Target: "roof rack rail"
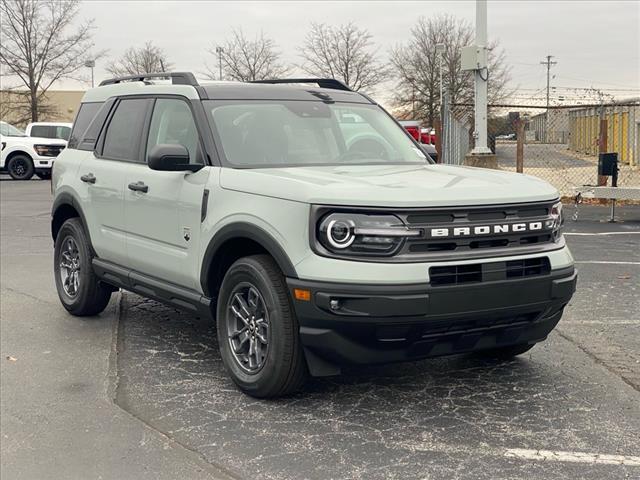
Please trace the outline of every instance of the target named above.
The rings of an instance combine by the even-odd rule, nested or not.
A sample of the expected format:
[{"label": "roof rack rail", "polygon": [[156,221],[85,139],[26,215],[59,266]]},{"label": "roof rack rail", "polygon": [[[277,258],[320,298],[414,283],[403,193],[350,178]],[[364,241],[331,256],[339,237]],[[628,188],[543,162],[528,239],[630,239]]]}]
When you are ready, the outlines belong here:
[{"label": "roof rack rail", "polygon": [[159,73],[147,73],[136,75],[126,76],[103,80],[98,86],[102,86],[131,81],[145,81],[146,79],[157,78],[169,78],[172,80],[172,84],[177,85],[190,85],[195,87],[200,86],[192,72],[161,72]]},{"label": "roof rack rail", "polygon": [[341,81],[331,78],[301,78],[299,79],[280,79],[258,80],[251,81],[250,83],[277,84],[309,83],[317,84],[321,88],[349,91],[354,91]]}]

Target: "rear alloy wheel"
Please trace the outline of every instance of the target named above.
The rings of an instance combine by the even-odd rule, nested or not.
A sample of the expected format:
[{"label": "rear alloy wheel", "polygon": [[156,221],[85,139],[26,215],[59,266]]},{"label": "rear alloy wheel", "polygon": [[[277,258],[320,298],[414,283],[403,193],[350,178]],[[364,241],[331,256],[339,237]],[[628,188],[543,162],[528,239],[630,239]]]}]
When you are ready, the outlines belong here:
[{"label": "rear alloy wheel", "polygon": [[29,180],[33,176],[34,172],[34,168],[32,160],[28,156],[24,155],[15,155],[8,161],[7,166],[7,170],[12,179],[17,180]]},{"label": "rear alloy wheel", "polygon": [[56,238],[54,253],[54,273],[57,292],[63,306],[72,314],[76,316],[88,316],[100,314],[106,307],[111,297],[112,287],[103,284],[95,274],[92,267],[93,254],[91,249],[82,223],[79,218],[71,218],[64,222]]},{"label": "rear alloy wheel", "polygon": [[216,319],[219,345],[221,356],[228,373],[241,390],[254,397],[265,398],[287,395],[299,389],[306,378],[307,370],[299,337],[298,322],[292,307],[283,274],[269,255],[255,255],[237,260],[226,273],[219,293]]}]

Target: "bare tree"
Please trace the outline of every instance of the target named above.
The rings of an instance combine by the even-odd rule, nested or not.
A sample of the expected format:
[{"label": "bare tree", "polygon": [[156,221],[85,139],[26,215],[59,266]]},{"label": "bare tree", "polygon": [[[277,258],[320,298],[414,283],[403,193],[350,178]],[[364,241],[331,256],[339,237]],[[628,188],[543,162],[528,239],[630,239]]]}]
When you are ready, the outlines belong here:
[{"label": "bare tree", "polygon": [[304,61],[301,68],[311,75],[339,79],[354,90],[367,90],[388,79],[389,71],[387,67],[377,59],[377,51],[372,40],[372,35],[365,29],[359,28],[352,22],[335,27],[324,24],[312,23],[311,28],[299,52]]},{"label": "bare tree", "polygon": [[[444,90],[449,96],[451,103],[467,103],[473,101],[474,90],[472,72],[461,70],[461,57],[462,47],[473,44],[474,30],[470,23],[450,15],[439,15],[427,19],[421,17],[411,31],[411,38],[405,45],[401,45],[391,50],[391,61],[398,79],[397,94],[395,98],[396,105],[406,113],[411,110],[411,115],[426,120],[431,126],[439,111],[439,64],[435,46],[440,43],[445,45],[443,56],[443,78]],[[497,102],[508,96],[509,68],[506,66],[504,52],[495,40],[488,44],[489,102]]]},{"label": "bare tree", "polygon": [[163,49],[148,41],[141,47],[132,47],[126,50],[122,57],[109,63],[105,69],[113,76],[118,76],[137,75],[145,73],[158,73],[170,71],[174,65],[168,59]]},{"label": "bare tree", "polygon": [[0,0],[0,34],[2,38],[0,49],[0,59],[3,65],[3,76],[16,77],[29,91],[28,105],[31,121],[37,121],[41,112],[41,103],[48,89],[57,81],[64,78],[72,78],[83,67],[87,52],[94,47],[92,36],[93,20],[80,24],[77,28],[72,30],[72,25],[78,15],[80,0],[52,0],[48,1],[30,0]]},{"label": "bare tree", "polygon": [[[207,50],[210,54],[216,56],[216,61],[220,61],[226,78],[238,81],[249,81],[271,79],[289,75],[290,69],[280,61],[281,54],[277,49],[275,42],[262,32],[253,39],[248,39],[241,28],[233,29],[231,37],[221,46],[220,53],[214,48]],[[205,75],[212,79],[218,79],[220,75],[215,73],[215,69],[209,69]]]}]

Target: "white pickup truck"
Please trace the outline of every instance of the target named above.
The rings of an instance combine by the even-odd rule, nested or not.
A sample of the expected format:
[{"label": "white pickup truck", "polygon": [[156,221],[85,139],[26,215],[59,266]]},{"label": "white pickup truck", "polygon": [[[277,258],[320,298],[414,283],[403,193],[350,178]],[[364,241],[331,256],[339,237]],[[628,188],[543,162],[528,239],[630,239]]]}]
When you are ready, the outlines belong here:
[{"label": "white pickup truck", "polygon": [[54,160],[67,144],[66,140],[51,138],[32,137],[28,136],[22,131],[7,122],[0,122],[0,139],[1,143],[0,172],[7,172],[14,180],[29,180],[34,174],[43,179],[50,179]]}]

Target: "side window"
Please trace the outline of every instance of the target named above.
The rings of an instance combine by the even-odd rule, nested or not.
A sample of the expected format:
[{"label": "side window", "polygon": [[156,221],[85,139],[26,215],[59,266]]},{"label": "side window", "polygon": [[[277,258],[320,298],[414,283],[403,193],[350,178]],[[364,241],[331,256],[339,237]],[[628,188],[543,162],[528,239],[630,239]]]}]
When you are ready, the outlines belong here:
[{"label": "side window", "polygon": [[30,136],[34,137],[47,138],[56,138],[52,136],[51,126],[35,125],[31,127]]},{"label": "side window", "polygon": [[65,126],[56,126],[52,128],[56,129],[55,130],[55,134],[54,138],[66,140],[68,140],[70,135],[71,130],[69,127]]},{"label": "side window", "polygon": [[155,103],[149,131],[146,152],[147,156],[152,148],[159,144],[179,144],[185,146],[189,152],[190,163],[203,163],[203,160],[200,148],[199,136],[193,116],[188,104],[184,101],[176,99],[158,99]]},{"label": "side window", "polygon": [[102,152],[102,156],[111,159],[120,160],[139,161],[139,154],[140,140],[144,124],[148,103],[148,99],[123,99],[119,103],[108,125],[104,139],[104,143]]},{"label": "side window", "polygon": [[102,105],[102,102],[94,102],[90,103],[82,103],[74,122],[68,144],[68,148],[78,148],[78,145],[94,117]]}]

